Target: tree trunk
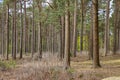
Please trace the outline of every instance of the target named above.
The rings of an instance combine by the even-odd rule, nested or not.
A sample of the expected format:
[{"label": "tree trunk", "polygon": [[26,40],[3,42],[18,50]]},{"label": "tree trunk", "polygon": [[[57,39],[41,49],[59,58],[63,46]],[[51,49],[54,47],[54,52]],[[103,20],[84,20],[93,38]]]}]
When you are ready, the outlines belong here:
[{"label": "tree trunk", "polygon": [[93,7],[93,15],[94,13],[93,18],[93,43],[94,41],[93,46],[93,67],[96,68],[100,67],[99,54],[99,37],[98,33],[99,35],[98,28],[98,0],[92,0],[93,4],[92,3]]},{"label": "tree trunk", "polygon": [[42,37],[41,32],[42,34],[41,30],[42,32],[41,28],[42,24],[41,26],[41,22],[39,22],[38,31],[38,50],[40,60],[42,57]]},{"label": "tree trunk", "polygon": [[[2,42],[1,40],[2,44],[1,42],[2,47],[1,45],[2,49],[2,57],[4,58],[5,57],[4,54],[4,23],[5,17],[4,16],[4,12],[3,10],[2,17]],[[4,10],[4,7],[3,8]]]},{"label": "tree trunk", "polygon": [[62,26],[62,56],[64,59],[65,47],[65,16],[62,16],[61,20]]},{"label": "tree trunk", "polygon": [[61,61],[64,57],[64,47],[65,43],[64,45],[65,41],[65,26],[64,22],[65,24],[64,20],[64,16],[60,16],[60,23],[61,27],[60,34],[60,45],[59,43],[60,47],[60,59]]},{"label": "tree trunk", "polygon": [[14,36],[13,49],[13,59],[16,59],[16,51],[17,53],[16,48],[16,0],[14,2],[14,20],[13,24],[14,28]]},{"label": "tree trunk", "polygon": [[68,8],[69,8],[69,0],[67,0],[65,4],[66,8],[65,21],[65,69],[68,69],[70,66],[70,12]]},{"label": "tree trunk", "polygon": [[31,43],[31,51],[32,55],[31,55],[33,58],[34,52],[35,48],[34,50],[35,42],[34,44],[35,38],[34,34],[35,36],[35,30],[34,26],[35,28],[34,23],[34,0],[33,2],[33,13],[32,26],[32,34],[31,38],[32,36],[31,40],[32,38]]},{"label": "tree trunk", "polygon": [[106,13],[105,26],[105,35],[104,42],[105,40],[104,45],[104,56],[106,56],[108,52],[109,48],[108,49],[109,45],[109,12],[110,0],[107,0]]},{"label": "tree trunk", "polygon": [[[42,25],[41,18],[39,18],[38,30],[38,52],[40,60],[42,57],[42,27],[41,29]],[[41,1],[37,2],[40,3],[38,5],[39,13],[39,17],[41,16],[42,4],[42,2]]]},{"label": "tree trunk", "polygon": [[92,13],[93,9],[91,7],[91,24],[90,29],[90,33],[89,37],[90,35],[89,40],[89,59],[93,59],[93,14]]},{"label": "tree trunk", "polygon": [[76,52],[77,40],[77,0],[75,0],[74,3],[74,22],[73,35],[73,47],[72,52],[74,57],[76,57]]},{"label": "tree trunk", "polygon": [[21,10],[20,17],[21,17],[20,20],[21,18],[20,22],[21,20],[20,25],[21,29],[20,34],[20,59],[22,59],[23,55],[23,18],[22,13],[23,15],[22,10],[23,12],[22,7],[22,0],[20,2],[20,12]]},{"label": "tree trunk", "polygon": [[12,59],[14,55],[14,16],[12,16],[12,38],[11,42],[12,46],[12,52],[11,50],[12,55]]},{"label": "tree trunk", "polygon": [[118,11],[116,12],[118,12],[117,19],[117,25],[116,23],[117,31],[117,44],[116,42],[117,48],[117,53],[119,53],[120,48],[119,50],[120,44],[119,46],[120,41],[119,43],[120,39],[120,36],[119,38],[120,34],[119,35],[120,31],[120,26],[119,28],[120,22],[120,13],[119,15],[120,9],[120,4],[119,6],[120,2],[119,0],[117,0]]},{"label": "tree trunk", "polygon": [[28,35],[27,25],[27,21],[26,8],[26,0],[24,0],[24,47],[23,45],[25,54],[27,52],[27,48],[28,42],[27,44],[28,41],[26,40],[28,40],[27,36],[28,38],[27,33]]},{"label": "tree trunk", "polygon": [[81,28],[80,41],[80,50],[82,54],[83,48],[83,33],[84,21],[84,4],[83,0],[81,0]]},{"label": "tree trunk", "polygon": [[117,0],[115,0],[115,4],[114,17],[114,42],[113,40],[114,44],[113,42],[114,45],[113,50],[113,54],[116,54],[117,48],[117,22],[118,10]]},{"label": "tree trunk", "polygon": [[6,33],[7,31],[6,35],[7,33],[6,38],[6,53],[7,55],[6,56],[8,61],[9,48],[9,4],[6,5],[7,10],[6,17]]}]

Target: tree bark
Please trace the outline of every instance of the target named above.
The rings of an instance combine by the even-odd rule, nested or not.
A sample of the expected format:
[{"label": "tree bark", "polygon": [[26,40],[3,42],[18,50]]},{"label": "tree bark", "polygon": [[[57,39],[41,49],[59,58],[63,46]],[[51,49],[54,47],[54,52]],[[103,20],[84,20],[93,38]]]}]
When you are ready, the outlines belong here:
[{"label": "tree bark", "polygon": [[16,51],[17,53],[16,48],[16,0],[14,2],[14,20],[13,24],[14,28],[14,36],[13,49],[13,59],[16,59]]},{"label": "tree bark", "polygon": [[89,40],[89,59],[93,59],[93,14],[92,13],[93,9],[91,7],[91,21],[90,32],[89,37],[90,35]]},{"label": "tree bark", "polygon": [[84,21],[84,4],[83,0],[81,0],[81,28],[80,41],[80,50],[82,54],[83,48],[83,33]]},{"label": "tree bark", "polygon": [[105,40],[104,45],[104,55],[105,57],[108,53],[109,49],[109,12],[110,0],[107,0],[106,13],[105,26],[105,35],[104,42]]},{"label": "tree bark", "polygon": [[99,37],[98,33],[99,35],[98,28],[98,0],[92,0],[93,5],[92,3],[93,7],[93,15],[94,13],[93,20],[93,43],[94,41],[93,46],[93,67],[95,68],[102,67],[100,66],[99,53]]},{"label": "tree bark", "polygon": [[31,40],[32,38],[31,43],[31,53],[32,53],[31,57],[33,57],[34,53],[34,52],[35,48],[34,50],[35,42],[34,44],[35,38],[34,34],[35,36],[35,30],[34,26],[35,28],[34,21],[34,15],[35,17],[34,12],[34,7],[35,9],[34,4],[34,0],[33,2],[33,11],[32,9],[33,13],[32,26],[32,34],[31,38],[32,36]]},{"label": "tree bark", "polygon": [[65,23],[64,25],[65,21],[64,18],[65,20],[64,16],[60,16],[60,23],[61,27],[60,34],[60,59],[61,61],[64,57],[64,46],[65,44],[64,45],[65,41]]},{"label": "tree bark", "polygon": [[65,6],[66,6],[65,20],[65,69],[68,69],[70,66],[70,12],[68,8],[69,8],[69,0],[66,0]]},{"label": "tree bark", "polygon": [[118,12],[118,8],[117,1],[119,0],[115,0],[115,4],[114,17],[114,38],[113,45],[114,45],[113,49],[113,53],[115,56],[117,49],[117,20]]},{"label": "tree bark", "polygon": [[[5,32],[4,27],[4,21],[5,19],[4,12],[3,10],[2,17],[2,35],[1,33],[2,37],[2,42],[1,40],[2,44],[1,42],[2,47],[1,45],[2,49],[2,57],[4,58],[5,57],[4,54],[4,34],[5,34],[4,30]],[[4,10],[4,7],[3,8]]]},{"label": "tree bark", "polygon": [[6,35],[7,33],[6,38],[6,55],[7,53],[6,57],[8,61],[9,49],[9,4],[7,4],[6,7],[7,10],[6,15],[6,31],[7,31]]},{"label": "tree bark", "polygon": [[[38,49],[39,57],[41,60],[42,56],[42,25],[41,18],[39,18],[39,22],[38,27]],[[38,1],[39,5],[38,3],[39,15],[39,17],[41,16],[42,4],[42,2],[40,1]]]},{"label": "tree bark", "polygon": [[73,47],[72,52],[74,57],[76,57],[76,52],[77,40],[77,0],[75,0],[74,3],[74,22],[73,35]]},{"label": "tree bark", "polygon": [[20,24],[21,29],[20,34],[21,32],[20,37],[20,59],[22,59],[23,55],[23,16],[21,15],[23,15],[22,11],[23,13],[22,6],[22,0],[20,2],[20,12],[21,10],[20,17],[21,17],[20,20],[21,21]]}]

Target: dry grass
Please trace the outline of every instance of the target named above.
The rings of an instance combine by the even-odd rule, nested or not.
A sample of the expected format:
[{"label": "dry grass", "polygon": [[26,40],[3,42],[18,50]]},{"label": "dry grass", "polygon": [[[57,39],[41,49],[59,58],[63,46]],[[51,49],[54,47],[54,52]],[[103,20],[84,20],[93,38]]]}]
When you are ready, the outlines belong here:
[{"label": "dry grass", "polygon": [[113,56],[101,57],[100,56],[102,68],[97,69],[93,69],[92,66],[92,61],[87,59],[87,56],[83,55],[76,58],[72,58],[71,64],[71,68],[66,71],[64,71],[63,66],[63,62],[58,60],[57,56],[55,55],[46,55],[46,53],[41,61],[35,61],[30,58],[27,58],[27,57],[21,60],[17,60],[16,67],[13,69],[12,69],[5,71],[1,71],[0,74],[0,80],[100,80],[104,78],[116,76],[120,76],[120,55]]},{"label": "dry grass", "polygon": [[120,80],[120,77],[108,77],[110,78],[101,79],[104,80]]},{"label": "dry grass", "polygon": [[74,60],[74,58],[71,63],[72,63],[71,66],[72,64],[72,68],[76,69],[75,70],[83,75],[81,79],[82,80],[100,80],[107,77],[116,76],[120,76],[120,55],[116,55],[114,56],[100,57],[101,61],[102,68],[94,69],[92,67],[92,61],[87,59],[86,57],[84,58],[82,58],[82,56],[77,58],[77,59]]}]

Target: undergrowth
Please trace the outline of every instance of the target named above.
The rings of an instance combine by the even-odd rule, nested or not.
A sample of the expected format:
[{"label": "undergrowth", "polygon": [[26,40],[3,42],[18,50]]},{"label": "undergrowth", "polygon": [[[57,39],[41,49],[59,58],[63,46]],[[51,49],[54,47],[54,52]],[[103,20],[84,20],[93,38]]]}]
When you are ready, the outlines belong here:
[{"label": "undergrowth", "polygon": [[8,69],[15,68],[16,64],[16,61],[12,60],[8,60],[10,61],[0,61],[0,68],[4,69]]}]

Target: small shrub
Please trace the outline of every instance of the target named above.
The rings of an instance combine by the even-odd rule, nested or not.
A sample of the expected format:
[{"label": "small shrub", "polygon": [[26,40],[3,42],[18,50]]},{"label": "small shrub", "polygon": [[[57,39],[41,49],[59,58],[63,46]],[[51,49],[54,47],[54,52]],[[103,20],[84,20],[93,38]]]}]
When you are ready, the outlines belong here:
[{"label": "small shrub", "polygon": [[15,68],[16,64],[16,61],[12,60],[11,60],[7,62],[7,66],[10,68]]},{"label": "small shrub", "polygon": [[8,61],[0,61],[0,66],[1,70],[6,70],[11,68],[15,68],[16,64],[16,62],[12,60]]},{"label": "small shrub", "polygon": [[72,68],[70,68],[66,71],[69,73],[74,73],[76,71]]}]

